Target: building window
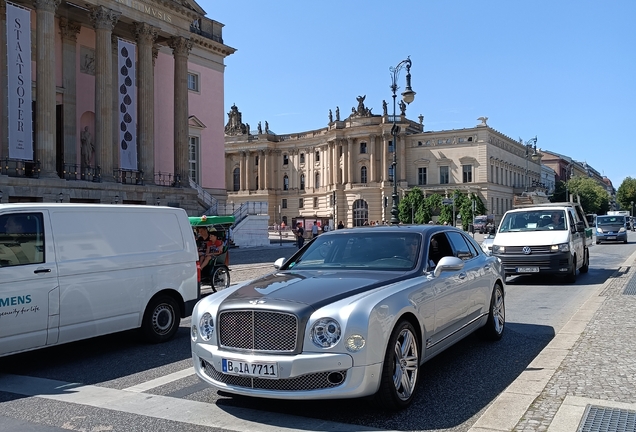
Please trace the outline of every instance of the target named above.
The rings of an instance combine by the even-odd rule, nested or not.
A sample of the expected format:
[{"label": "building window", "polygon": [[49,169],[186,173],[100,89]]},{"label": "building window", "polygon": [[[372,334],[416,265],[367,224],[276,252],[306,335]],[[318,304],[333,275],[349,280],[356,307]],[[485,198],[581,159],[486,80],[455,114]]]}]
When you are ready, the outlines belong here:
[{"label": "building window", "polygon": [[360,171],[361,183],[366,184],[367,182],[367,170],[366,166],[362,166]]},{"label": "building window", "polygon": [[302,208],[300,209],[304,208],[304,200],[303,198],[299,198],[299,208]]},{"label": "building window", "polygon": [[284,154],[283,157],[283,165],[288,165],[289,161],[288,155],[286,154]]},{"label": "building window", "polygon": [[392,165],[391,165],[388,170],[389,181],[392,182],[394,181],[394,168],[396,168]]},{"label": "building window", "polygon": [[421,167],[419,168],[418,169],[418,185],[426,185],[427,183],[427,168],[425,167]]},{"label": "building window", "polygon": [[256,190],[260,189],[259,188],[259,178],[257,175],[255,178],[255,182]]},{"label": "building window", "polygon": [[282,200],[282,208],[285,209],[288,207],[287,204],[287,199],[285,198],[283,199]]},{"label": "building window", "polygon": [[463,183],[472,183],[472,165],[463,165],[462,167]]},{"label": "building window", "polygon": [[394,151],[394,147],[393,142],[391,139],[388,143],[388,151],[389,153],[393,153]]},{"label": "building window", "polygon": [[353,226],[362,226],[368,223],[368,206],[367,202],[361,199],[359,199],[354,202],[352,207],[353,213]]},{"label": "building window", "polygon": [[192,73],[188,73],[188,90],[189,90],[197,92],[199,91],[199,76],[196,74]]},{"label": "building window", "polygon": [[440,175],[440,184],[449,184],[449,167],[447,166],[441,166],[439,171]]},{"label": "building window", "polygon": [[313,200],[313,207],[316,208],[318,207],[318,197],[314,197]]},{"label": "building window", "polygon": [[300,176],[300,190],[305,190],[305,176],[306,175],[302,174]]},{"label": "building window", "polygon": [[418,141],[418,146],[422,146],[423,145],[422,141]]},{"label": "building window", "polygon": [[305,154],[303,153],[301,153],[299,157],[300,161],[300,163],[305,163]]},{"label": "building window", "polygon": [[367,152],[367,143],[365,142],[361,142],[360,145],[360,154],[366,154]]},{"label": "building window", "polygon": [[316,162],[319,162],[320,160],[320,151],[316,151],[315,154],[315,158]]},{"label": "building window", "polygon": [[339,147],[338,145],[339,151],[339,156],[342,156],[343,154],[343,147],[341,144]]},{"label": "building window", "polygon": [[199,171],[198,173],[199,147],[199,137],[193,136],[189,136],[189,159],[188,163],[189,167],[189,176],[195,183],[200,184]]},{"label": "building window", "polygon": [[233,191],[239,191],[240,189],[240,170],[238,167],[234,169],[233,174]]},{"label": "building window", "polygon": [[259,155],[255,156],[255,166],[258,166],[259,164],[259,156],[257,156]]},{"label": "building window", "polygon": [[320,186],[320,175],[321,174],[317,173],[315,175],[315,188],[319,188]]},{"label": "building window", "polygon": [[289,190],[289,179],[287,175],[285,173],[283,180],[283,190]]}]

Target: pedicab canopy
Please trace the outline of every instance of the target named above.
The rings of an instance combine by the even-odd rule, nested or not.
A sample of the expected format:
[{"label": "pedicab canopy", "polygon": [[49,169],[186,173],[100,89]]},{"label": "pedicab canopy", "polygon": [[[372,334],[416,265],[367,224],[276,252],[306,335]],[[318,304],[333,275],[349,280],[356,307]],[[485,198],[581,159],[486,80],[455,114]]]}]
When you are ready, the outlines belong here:
[{"label": "pedicab canopy", "polygon": [[197,227],[201,226],[218,228],[220,230],[225,230],[229,228],[234,224],[235,220],[235,216],[208,216],[204,215],[199,217],[189,217],[190,225],[193,227]]}]

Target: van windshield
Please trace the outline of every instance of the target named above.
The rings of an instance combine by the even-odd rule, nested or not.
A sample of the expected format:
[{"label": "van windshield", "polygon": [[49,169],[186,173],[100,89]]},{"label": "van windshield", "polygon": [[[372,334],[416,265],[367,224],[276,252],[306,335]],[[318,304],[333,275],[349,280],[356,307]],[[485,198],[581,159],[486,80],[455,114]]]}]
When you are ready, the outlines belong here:
[{"label": "van windshield", "polygon": [[517,211],[506,214],[501,222],[499,232],[541,231],[554,230],[566,230],[565,213],[563,210],[556,210],[546,209],[544,210],[539,210]]}]

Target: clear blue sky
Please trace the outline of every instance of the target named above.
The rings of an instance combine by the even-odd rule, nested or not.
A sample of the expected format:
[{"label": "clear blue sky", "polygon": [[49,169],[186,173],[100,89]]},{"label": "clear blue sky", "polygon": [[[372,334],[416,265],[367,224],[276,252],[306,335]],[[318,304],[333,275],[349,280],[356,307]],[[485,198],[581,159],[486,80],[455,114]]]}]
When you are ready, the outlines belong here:
[{"label": "clear blue sky", "polygon": [[[330,1],[280,0],[276,2],[199,0],[208,17],[224,24],[224,43],[238,50],[226,59],[225,84],[225,113],[235,103],[254,131],[258,122],[268,121],[270,129],[279,135],[323,128],[328,124],[328,111],[339,105],[342,119],[349,115],[358,95],[366,95],[365,105],[380,115],[384,99],[392,112],[389,68],[409,56],[412,61],[412,89],[418,93],[406,113],[413,120],[423,113],[425,130],[448,130],[475,126],[479,116],[487,116],[489,126],[514,139],[538,137],[537,146],[584,161],[611,179],[617,189],[626,176],[636,178],[636,147],[631,126],[636,124],[636,1],[543,0],[523,1],[497,0]],[[404,69],[397,82],[402,92],[406,81]]]}]

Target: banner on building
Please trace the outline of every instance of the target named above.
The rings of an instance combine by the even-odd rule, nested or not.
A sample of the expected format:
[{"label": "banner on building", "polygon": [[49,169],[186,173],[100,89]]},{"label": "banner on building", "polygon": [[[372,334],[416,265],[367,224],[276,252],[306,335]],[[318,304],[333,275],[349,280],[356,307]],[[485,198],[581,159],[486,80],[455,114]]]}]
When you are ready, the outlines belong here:
[{"label": "banner on building", "polygon": [[6,2],[7,51],[8,99],[8,126],[9,158],[33,161],[32,103],[31,56],[31,37],[30,10]]},{"label": "banner on building", "polygon": [[[118,69],[119,73],[118,78],[119,92],[119,136],[120,168],[127,170],[137,170],[137,126],[136,89],[135,82],[136,74],[135,69],[136,49],[136,45],[118,38]],[[147,173],[152,176],[154,173]]]}]

